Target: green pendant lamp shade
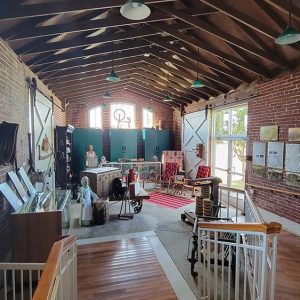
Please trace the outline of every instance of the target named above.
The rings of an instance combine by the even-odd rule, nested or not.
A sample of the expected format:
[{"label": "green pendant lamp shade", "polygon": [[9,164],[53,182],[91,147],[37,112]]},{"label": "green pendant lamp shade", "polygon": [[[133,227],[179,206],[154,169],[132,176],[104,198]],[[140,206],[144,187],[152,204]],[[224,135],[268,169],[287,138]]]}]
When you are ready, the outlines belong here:
[{"label": "green pendant lamp shade", "polygon": [[106,78],[106,80],[113,82],[119,82],[121,80],[120,77],[118,77],[116,73],[115,74],[113,67],[111,71]]},{"label": "green pendant lamp shade", "polygon": [[101,105],[100,103],[100,108],[103,109],[105,109],[107,107],[106,104],[102,103]]},{"label": "green pendant lamp shade", "polygon": [[172,99],[168,93],[164,98],[163,101],[166,102],[171,102],[172,100]]},{"label": "green pendant lamp shade", "polygon": [[[198,59],[197,66],[197,78],[193,83],[191,86],[193,88],[200,88],[204,86],[204,84],[199,78],[199,61]],[[198,57],[199,55],[199,47],[198,49]]]},{"label": "green pendant lamp shade", "polygon": [[141,20],[145,19],[149,16],[151,12],[150,8],[146,5],[145,5],[143,0],[129,0],[120,8],[120,12],[122,16],[130,20]]},{"label": "green pendant lamp shade", "polygon": [[148,106],[147,109],[147,111],[152,112],[153,110],[154,109],[150,106]]},{"label": "green pendant lamp shade", "polygon": [[191,87],[196,88],[200,88],[204,86],[204,84],[201,80],[197,78],[193,83],[191,86]]},{"label": "green pendant lamp shade", "polygon": [[298,32],[292,27],[287,27],[279,36],[279,37],[275,39],[275,43],[278,44],[282,45],[286,45],[298,42],[299,40],[300,42],[300,32]]},{"label": "green pendant lamp shade", "polygon": [[291,0],[290,0],[289,5],[289,18],[287,28],[275,39],[275,43],[277,44],[284,45],[292,44],[297,42],[300,41],[300,32],[296,31],[291,25],[291,20],[292,4]]}]

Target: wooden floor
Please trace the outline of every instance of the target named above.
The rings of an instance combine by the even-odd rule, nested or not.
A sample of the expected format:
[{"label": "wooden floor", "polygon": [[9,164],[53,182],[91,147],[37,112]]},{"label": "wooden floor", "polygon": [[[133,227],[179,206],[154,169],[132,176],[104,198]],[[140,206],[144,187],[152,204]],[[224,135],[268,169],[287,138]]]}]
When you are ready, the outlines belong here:
[{"label": "wooden floor", "polygon": [[81,300],[99,299],[103,300],[107,299],[112,300],[124,299],[163,300],[172,300],[177,298],[156,257],[146,237],[131,239],[78,246],[78,299]]},{"label": "wooden floor", "polygon": [[284,231],[279,235],[278,250],[277,270],[276,279],[276,284],[275,299],[278,300],[300,300],[300,237]]}]

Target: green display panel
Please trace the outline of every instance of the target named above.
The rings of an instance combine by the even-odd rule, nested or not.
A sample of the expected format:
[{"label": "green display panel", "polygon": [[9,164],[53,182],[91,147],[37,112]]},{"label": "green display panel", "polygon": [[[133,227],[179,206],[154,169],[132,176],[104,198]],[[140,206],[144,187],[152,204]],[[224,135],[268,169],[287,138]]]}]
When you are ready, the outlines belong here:
[{"label": "green display panel", "polygon": [[73,135],[73,151],[72,155],[74,176],[77,182],[79,181],[79,176],[80,172],[86,168],[86,152],[89,144],[93,145],[95,151],[98,157],[99,162],[103,154],[103,133],[101,129],[85,128],[75,128]]},{"label": "green display panel", "polygon": [[110,160],[113,161],[117,161],[120,159],[124,158],[126,159],[137,158],[137,130],[135,129],[110,129]]},{"label": "green display panel", "polygon": [[143,129],[143,143],[144,159],[147,161],[152,161],[154,155],[158,157],[159,160],[161,160],[162,151],[168,150],[172,150],[169,147],[169,130],[161,130],[147,129]]}]

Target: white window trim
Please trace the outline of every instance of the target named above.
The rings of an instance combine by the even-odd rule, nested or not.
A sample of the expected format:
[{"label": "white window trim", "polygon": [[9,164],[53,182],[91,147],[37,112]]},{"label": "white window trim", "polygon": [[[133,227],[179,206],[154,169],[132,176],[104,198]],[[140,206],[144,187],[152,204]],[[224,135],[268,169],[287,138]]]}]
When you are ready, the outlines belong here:
[{"label": "white window trim", "polygon": [[[100,106],[98,105],[99,106],[95,106],[89,109],[88,111],[89,127],[90,128],[99,129],[103,129],[103,112]],[[100,127],[92,127],[91,124],[91,111],[93,110],[97,110],[95,109],[100,108],[100,116],[101,120],[100,125],[101,123]]]},{"label": "white window trim", "polygon": [[[143,108],[142,110],[142,114],[143,120],[142,119],[143,124],[143,128],[153,128],[153,125],[154,121],[153,123],[154,119],[154,116],[153,111],[149,111],[147,108]],[[145,127],[144,124],[145,126],[144,121],[144,112],[148,113],[146,114],[151,113],[152,115],[152,122],[151,126],[149,126]]]},{"label": "white window trim", "polygon": [[[129,129],[135,129],[137,128],[136,124],[137,120],[137,113],[136,104],[132,103],[124,102],[112,102],[114,103],[110,103],[109,108],[109,116],[110,124],[110,128],[114,129],[118,129],[114,127],[112,127],[112,114],[111,116],[112,106],[115,105],[119,105],[117,104],[126,105],[132,105],[134,108],[134,118],[135,116],[134,121],[135,121],[133,125],[135,125]],[[121,129],[126,129],[124,128],[118,128]]]}]

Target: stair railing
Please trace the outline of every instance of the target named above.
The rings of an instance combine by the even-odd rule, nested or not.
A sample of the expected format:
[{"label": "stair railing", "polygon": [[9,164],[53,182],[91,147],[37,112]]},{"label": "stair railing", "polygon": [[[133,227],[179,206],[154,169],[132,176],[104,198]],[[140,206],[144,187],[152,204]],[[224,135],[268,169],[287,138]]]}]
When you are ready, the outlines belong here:
[{"label": "stair railing", "polygon": [[69,236],[55,243],[54,244],[49,255],[43,272],[33,297],[33,300],[77,300],[77,253],[76,236]]},{"label": "stair railing", "polygon": [[[276,266],[277,248],[277,238],[282,226],[277,223],[264,224],[256,223],[242,223],[238,224],[234,223],[199,222],[198,227],[199,248],[198,251],[199,271],[198,282],[198,299],[224,299],[228,300],[233,299],[237,300],[242,299],[255,299],[263,300],[267,299],[274,300],[274,295]],[[270,255],[271,265],[268,264],[268,256]],[[272,243],[267,243],[270,239]]]}]

